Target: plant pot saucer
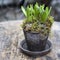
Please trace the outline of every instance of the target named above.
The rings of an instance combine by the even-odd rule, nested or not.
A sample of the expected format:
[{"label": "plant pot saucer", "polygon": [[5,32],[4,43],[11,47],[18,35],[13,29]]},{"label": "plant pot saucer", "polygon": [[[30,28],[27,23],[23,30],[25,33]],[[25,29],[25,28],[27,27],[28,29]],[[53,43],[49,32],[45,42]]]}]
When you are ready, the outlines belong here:
[{"label": "plant pot saucer", "polygon": [[20,47],[21,51],[26,54],[30,56],[42,56],[47,54],[51,51],[52,47],[52,45],[50,41],[48,39],[47,42],[45,49],[46,50],[40,51],[32,51],[28,50],[26,43],[26,41],[24,39],[22,42],[21,40]]}]

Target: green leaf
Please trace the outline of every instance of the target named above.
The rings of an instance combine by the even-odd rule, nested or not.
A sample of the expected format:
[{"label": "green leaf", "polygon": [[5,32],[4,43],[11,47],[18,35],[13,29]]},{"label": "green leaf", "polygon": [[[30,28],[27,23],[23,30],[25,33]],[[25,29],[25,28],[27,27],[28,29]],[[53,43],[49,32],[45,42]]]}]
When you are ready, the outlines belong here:
[{"label": "green leaf", "polygon": [[50,14],[52,7],[50,7],[49,11],[49,15]]},{"label": "green leaf", "polygon": [[46,21],[50,13],[51,9],[50,7],[50,10],[47,6],[45,10],[44,9],[45,6],[43,5],[41,5],[39,9],[40,15],[40,21],[43,23]]},{"label": "green leaf", "polygon": [[52,24],[54,21],[54,17],[50,16],[49,19]]},{"label": "green leaf", "polygon": [[21,8],[25,16],[27,17],[27,15],[26,11],[22,6]]},{"label": "green leaf", "polygon": [[37,2],[34,7],[35,12],[35,16],[38,16],[39,12],[39,7]]}]

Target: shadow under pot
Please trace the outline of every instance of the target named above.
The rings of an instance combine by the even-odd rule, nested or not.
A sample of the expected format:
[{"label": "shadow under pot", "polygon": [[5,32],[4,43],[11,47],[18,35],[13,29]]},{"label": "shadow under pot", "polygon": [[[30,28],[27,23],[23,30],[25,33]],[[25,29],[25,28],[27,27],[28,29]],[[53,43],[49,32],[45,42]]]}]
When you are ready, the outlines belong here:
[{"label": "shadow under pot", "polygon": [[24,30],[23,30],[26,42],[28,50],[33,51],[43,51],[45,49],[48,37],[48,35],[46,36],[42,36],[42,34],[34,32],[32,32],[28,31],[28,32]]}]

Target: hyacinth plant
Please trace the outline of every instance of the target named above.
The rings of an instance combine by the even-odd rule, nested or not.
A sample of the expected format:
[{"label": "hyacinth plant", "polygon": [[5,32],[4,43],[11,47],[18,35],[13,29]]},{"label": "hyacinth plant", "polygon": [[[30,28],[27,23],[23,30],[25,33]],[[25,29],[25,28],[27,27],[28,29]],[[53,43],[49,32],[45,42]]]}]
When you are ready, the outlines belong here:
[{"label": "hyacinth plant", "polygon": [[52,25],[52,24],[54,20],[52,16],[50,16],[51,8],[50,6],[50,8],[46,7],[45,9],[45,5],[41,5],[39,6],[37,2],[34,6],[32,5],[27,6],[26,10],[24,7],[21,7],[22,10],[26,18],[23,23],[23,28],[25,31],[38,32],[42,33],[44,35],[48,34]]}]

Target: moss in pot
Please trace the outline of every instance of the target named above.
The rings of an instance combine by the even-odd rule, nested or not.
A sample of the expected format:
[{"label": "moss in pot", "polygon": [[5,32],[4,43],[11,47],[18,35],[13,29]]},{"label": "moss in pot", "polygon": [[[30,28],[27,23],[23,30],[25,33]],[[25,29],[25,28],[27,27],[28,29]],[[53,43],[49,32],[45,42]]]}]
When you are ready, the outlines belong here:
[{"label": "moss in pot", "polygon": [[39,6],[37,2],[34,6],[32,5],[27,6],[27,7],[25,10],[24,7],[21,7],[21,8],[23,12],[26,17],[26,18],[23,23],[23,26],[22,26],[25,37],[26,42],[29,50],[32,51],[41,51],[45,49],[46,43],[47,42],[50,30],[51,27],[54,20],[52,16],[50,16],[51,8],[46,7],[47,8],[43,8],[46,6],[45,5],[41,5]]}]

